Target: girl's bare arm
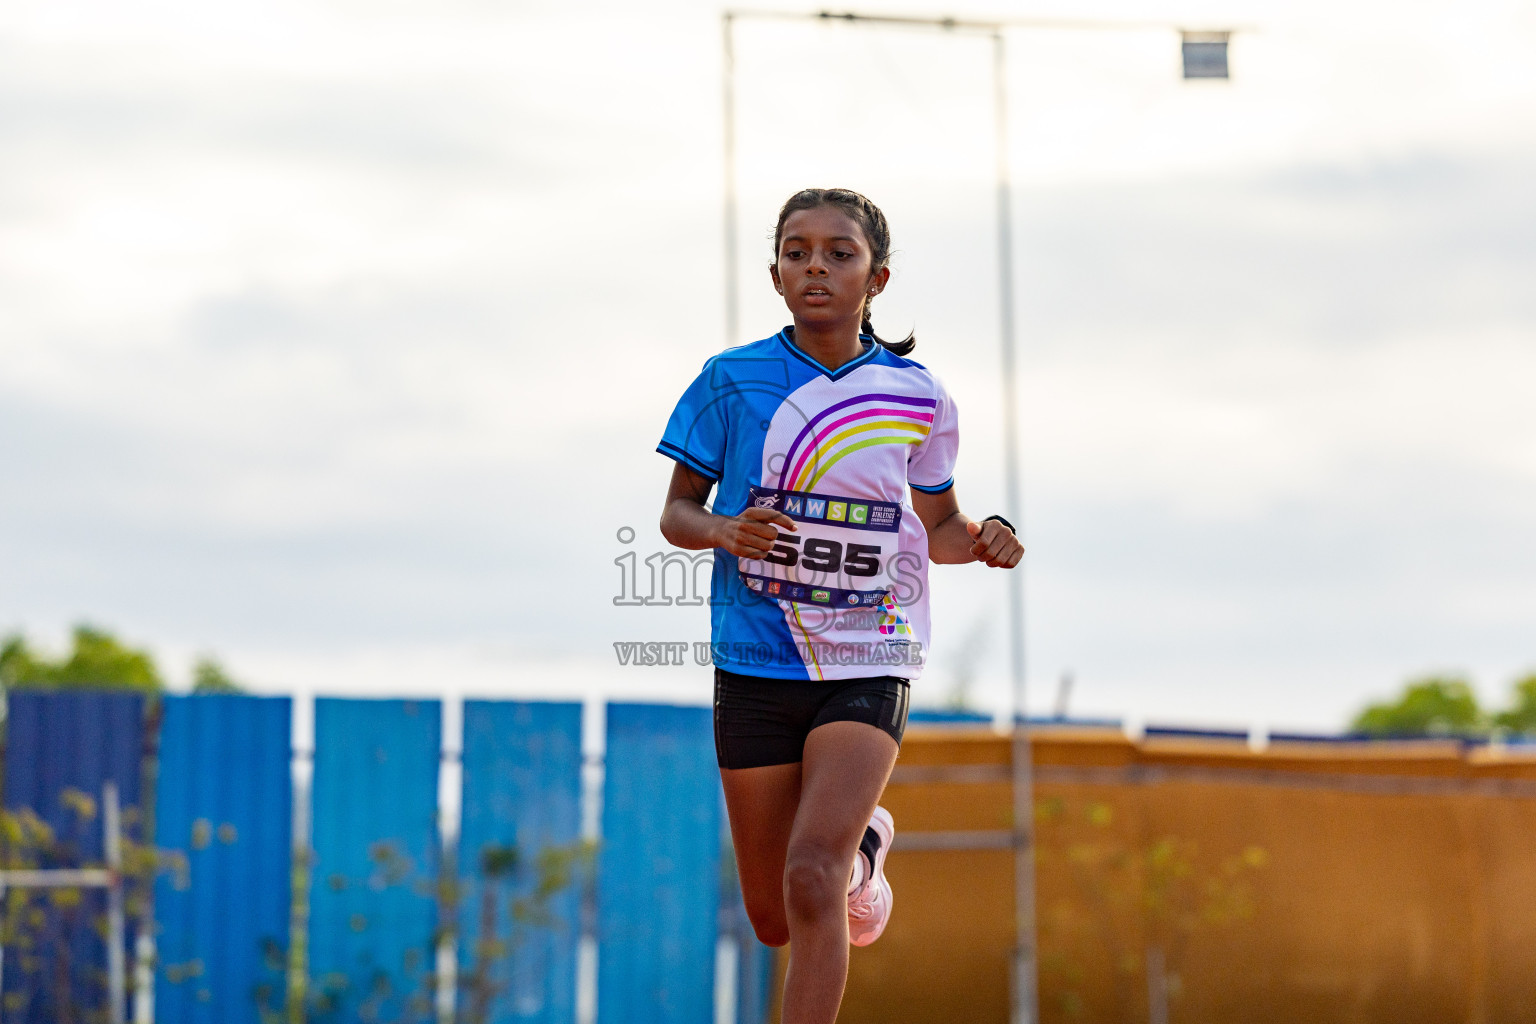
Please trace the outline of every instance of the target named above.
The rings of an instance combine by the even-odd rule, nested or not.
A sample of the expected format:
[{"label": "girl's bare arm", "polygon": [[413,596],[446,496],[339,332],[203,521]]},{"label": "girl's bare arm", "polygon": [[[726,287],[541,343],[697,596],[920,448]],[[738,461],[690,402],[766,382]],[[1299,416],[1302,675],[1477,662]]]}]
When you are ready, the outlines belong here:
[{"label": "girl's bare arm", "polygon": [[939,494],[930,494],[912,489],[912,504],[928,534],[930,561],[941,564],[956,564],[979,560],[992,567],[1012,568],[1017,565],[1025,550],[1011,529],[995,520],[978,523],[971,520],[960,511],[954,486]]},{"label": "girl's bare arm", "polygon": [[674,468],[660,523],[662,536],[676,547],[687,549],[724,548],[738,557],[760,558],[770,551],[780,529],[796,531],[795,523],[782,513],[766,509],[748,508],[735,517],[715,515],[703,507],[715,482],[679,463]]}]

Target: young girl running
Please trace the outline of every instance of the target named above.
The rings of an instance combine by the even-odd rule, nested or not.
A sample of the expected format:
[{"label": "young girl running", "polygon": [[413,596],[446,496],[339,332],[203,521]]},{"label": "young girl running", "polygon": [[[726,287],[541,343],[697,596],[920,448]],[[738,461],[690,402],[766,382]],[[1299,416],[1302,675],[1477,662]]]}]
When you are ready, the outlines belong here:
[{"label": "young girl running", "polygon": [[673,412],[657,451],[676,461],[661,521],[664,538],[682,549],[716,548],[711,595],[716,746],[745,905],[758,938],[770,946],[792,945],[781,1010],[784,1024],[833,1024],[845,988],[849,944],[866,945],[879,937],[891,913],[892,894],[882,870],[894,833],[891,815],[877,804],[894,764],[908,713],[909,685],[922,672],[928,637],[927,564],[976,561],[1012,569],[1024,554],[1011,526],[998,515],[976,523],[960,513],[951,476],[959,437],[954,403],[932,372],[908,358],[915,341],[885,342],[874,333],[868,308],[889,280],[890,233],[884,214],[863,195],[843,189],[806,189],[789,198],[778,216],[770,275],[794,321],[774,336],[709,358]]}]

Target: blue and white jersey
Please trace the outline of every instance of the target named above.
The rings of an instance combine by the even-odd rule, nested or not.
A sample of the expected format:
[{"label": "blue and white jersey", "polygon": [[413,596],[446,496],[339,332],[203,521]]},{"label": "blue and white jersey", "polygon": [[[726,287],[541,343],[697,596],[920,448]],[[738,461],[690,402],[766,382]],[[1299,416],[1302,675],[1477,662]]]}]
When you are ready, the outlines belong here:
[{"label": "blue and white jersey", "polygon": [[951,487],[958,442],[957,412],[944,387],[928,369],[865,338],[863,354],[831,371],[795,346],[788,328],[772,337],[709,358],[675,408],[656,450],[718,483],[712,511],[732,517],[751,505],[781,511],[797,524],[797,533],[781,530],[773,550],[762,559],[744,559],[716,549],[711,588],[712,637],[715,665],[740,673],[781,678],[835,679],[885,675],[916,679],[924,664],[929,635],[927,535],[907,498],[907,487],[938,494]]}]

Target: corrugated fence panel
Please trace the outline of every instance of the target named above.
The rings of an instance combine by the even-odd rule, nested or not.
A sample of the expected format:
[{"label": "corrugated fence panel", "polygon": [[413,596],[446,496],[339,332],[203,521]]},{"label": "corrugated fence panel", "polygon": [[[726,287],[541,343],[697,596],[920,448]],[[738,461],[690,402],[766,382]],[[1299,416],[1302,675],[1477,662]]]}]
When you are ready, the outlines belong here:
[{"label": "corrugated fence panel", "polygon": [[261,1024],[263,1011],[280,1012],[286,1000],[284,979],[292,890],[291,699],[231,695],[166,696],[161,726],[155,815],[157,845],[186,858],[175,870],[157,880],[155,902],[157,929],[156,1024]]},{"label": "corrugated fence panel", "polygon": [[[9,811],[31,810],[52,832],[51,848],[40,852],[38,844],[23,843],[8,850],[11,864],[55,868],[104,865],[102,799],[103,784],[110,779],[117,784],[126,837],[140,840],[139,817],[145,705],[142,695],[122,693],[20,691],[9,693],[3,806]],[[11,921],[19,924],[18,936],[3,949],[4,999],[0,1019],[6,1024],[48,1024],[107,1012],[107,955],[104,940],[107,901],[104,889],[81,889],[78,905],[59,909],[37,890],[15,890],[6,898]],[[29,913],[16,914],[17,901],[24,899],[44,912],[41,927],[28,927]],[[129,921],[127,944],[131,950],[134,932]]]},{"label": "corrugated fence panel", "polygon": [[464,1019],[493,1024],[520,1022],[571,1024],[575,1019],[577,945],[580,935],[581,726],[583,709],[579,703],[465,701],[464,708],[463,792],[458,871],[461,879],[458,1006]]},{"label": "corrugated fence panel", "polygon": [[312,806],[313,863],[310,876],[309,969],[316,1006],[311,1019],[325,1019],[328,1011],[339,1021],[377,1020],[408,1024],[433,1020],[434,933],[437,922],[435,886],[439,865],[439,843],[436,819],[442,711],[438,701],[318,699],[315,704],[315,763]]},{"label": "corrugated fence panel", "polygon": [[607,711],[607,743],[598,892],[599,939],[598,1020],[604,1024],[708,1024],[713,1018],[714,967],[720,876],[720,796],[709,708],[609,704]]}]

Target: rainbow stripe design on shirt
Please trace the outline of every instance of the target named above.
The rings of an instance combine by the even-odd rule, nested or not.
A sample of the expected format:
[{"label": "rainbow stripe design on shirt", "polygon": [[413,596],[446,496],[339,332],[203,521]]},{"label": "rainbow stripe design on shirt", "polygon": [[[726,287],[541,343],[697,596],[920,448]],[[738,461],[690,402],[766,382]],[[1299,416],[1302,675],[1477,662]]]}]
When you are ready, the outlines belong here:
[{"label": "rainbow stripe design on shirt", "polygon": [[876,445],[892,444],[919,445],[927,437],[932,428],[937,400],[889,394],[870,394],[846,400],[826,408],[801,429],[785,455],[778,481],[780,489],[809,490],[840,460],[853,452]]}]

